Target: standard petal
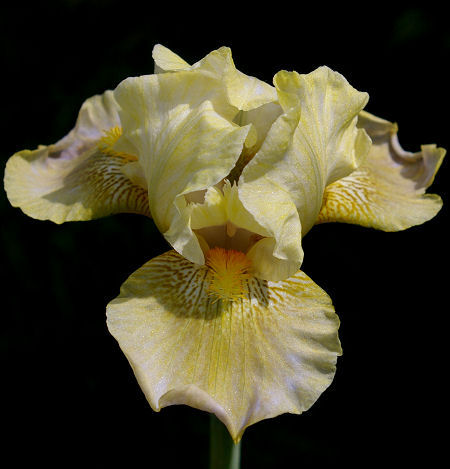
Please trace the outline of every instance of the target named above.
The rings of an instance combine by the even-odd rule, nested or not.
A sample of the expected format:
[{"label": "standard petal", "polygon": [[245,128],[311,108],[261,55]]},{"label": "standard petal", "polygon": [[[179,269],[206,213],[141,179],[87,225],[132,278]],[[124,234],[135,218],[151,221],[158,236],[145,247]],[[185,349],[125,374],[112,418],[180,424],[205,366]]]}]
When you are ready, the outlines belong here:
[{"label": "standard petal", "polygon": [[413,153],[403,150],[398,142],[396,125],[388,121],[376,117],[366,112],[362,112],[359,117],[358,126],[366,130],[371,138],[373,145],[365,161],[358,170],[346,177],[333,183],[326,188],[322,207],[317,223],[332,222],[346,222],[388,231],[398,231],[426,222],[435,216],[442,206],[442,199],[437,195],[424,193],[431,184],[445,156],[445,150],[434,145],[423,145],[420,152]]},{"label": "standard petal", "polygon": [[208,267],[192,264],[173,250],[150,261],[133,274],[122,286],[120,296],[111,302],[107,307],[108,327],[128,359],[141,387],[153,409],[157,411],[168,405],[185,404],[216,414],[224,423],[235,441],[240,439],[246,427],[263,419],[270,418],[286,412],[298,414],[308,409],[329,385],[334,377],[336,361],[341,349],[337,333],[339,322],[328,295],[301,272],[281,283],[250,279],[246,297],[233,302],[214,301],[208,293]]},{"label": "standard petal", "polygon": [[231,51],[228,47],[222,47],[210,53],[202,59],[191,66],[177,55],[162,45],[158,44],[153,48],[153,57],[158,71],[177,71],[189,69],[200,69],[211,74],[223,82],[227,92],[227,96],[230,104],[239,110],[248,111],[256,108],[265,104],[277,101],[277,94],[274,87],[254,77],[245,74],[237,70],[233,61]]},{"label": "standard petal", "polygon": [[142,170],[132,155],[116,154],[110,149],[102,148],[102,139],[109,138],[106,133],[120,128],[116,102],[111,91],[87,99],[81,108],[75,128],[65,137],[55,144],[48,146],[39,146],[35,151],[26,150],[18,152],[10,158],[6,165],[4,181],[6,192],[12,205],[20,208],[28,215],[34,218],[61,223],[66,221],[87,220],[121,212],[139,213],[149,215],[149,211],[146,187],[142,185],[143,179],[138,177]]},{"label": "standard petal", "polygon": [[356,128],[357,115],[367,102],[367,94],[358,92],[339,74],[324,66],[307,75],[300,75],[295,72],[279,72],[274,78],[280,103],[285,112],[272,125],[260,149],[244,169],[239,182],[240,197],[245,206],[262,226],[272,232],[276,241],[274,254],[277,258],[291,261],[293,275],[302,263],[301,236],[307,233],[316,220],[321,207],[325,187],[333,181],[354,171],[368,152],[370,141],[364,130]]},{"label": "standard petal", "polygon": [[174,248],[192,262],[203,263],[204,258],[197,239],[189,225],[189,216],[185,195],[206,189],[222,180],[231,170],[239,157],[251,126],[240,127],[230,121],[236,110],[226,101],[223,87],[214,76],[202,70],[190,70],[178,72],[130,78],[121,83],[115,91],[116,98],[121,107],[120,116],[123,128],[123,134],[115,148],[120,151],[139,155],[139,160],[143,166],[148,187],[151,213],[159,229]]},{"label": "standard petal", "polygon": [[175,71],[185,69],[187,69],[191,66],[180,57],[176,54],[160,44],[156,44],[153,49],[152,54],[155,64],[155,73],[160,73],[170,71]]},{"label": "standard petal", "polygon": [[[267,256],[269,247],[273,247],[272,257],[278,261],[272,265],[279,267],[270,273],[278,272],[286,278],[298,271],[303,260],[303,251],[301,245],[302,228],[298,212],[289,189],[289,185],[282,182],[283,177],[287,182],[292,176],[290,170],[284,167],[282,162],[286,147],[297,124],[296,112],[288,112],[275,121],[261,149],[244,169],[238,183],[240,199],[247,210],[252,214],[256,221],[268,231],[269,237],[274,239],[275,243],[263,242],[257,249],[263,249]],[[270,278],[272,280],[280,280],[284,277]],[[277,170],[271,165],[278,164]]]},{"label": "standard petal", "polygon": [[238,109],[244,111],[248,111],[268,103],[277,101],[277,94],[274,87],[254,77],[246,75],[238,70],[236,68],[232,58],[231,50],[227,47],[222,47],[214,51],[192,66],[195,68],[200,68],[222,77],[225,83],[230,103]]}]

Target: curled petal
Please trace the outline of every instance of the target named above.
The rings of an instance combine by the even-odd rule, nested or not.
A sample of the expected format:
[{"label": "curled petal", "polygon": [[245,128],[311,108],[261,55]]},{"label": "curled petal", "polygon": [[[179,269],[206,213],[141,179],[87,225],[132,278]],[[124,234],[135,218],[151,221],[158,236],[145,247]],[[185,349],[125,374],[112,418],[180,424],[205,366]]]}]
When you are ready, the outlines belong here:
[{"label": "curled petal", "polygon": [[208,293],[208,271],[206,267],[192,264],[172,250],[150,261],[133,274],[123,285],[119,296],[107,306],[108,327],[128,359],[141,387],[153,409],[157,411],[168,405],[185,404],[213,413],[224,423],[235,441],[240,439],[246,427],[263,419],[270,418],[286,412],[298,414],[310,408],[333,379],[337,357],[341,352],[337,331],[339,323],[328,295],[301,272],[282,282],[269,282],[253,278],[248,280],[245,298],[234,301],[214,301]]},{"label": "curled petal", "polygon": [[226,89],[228,99],[230,104],[239,110],[246,111],[250,110],[271,102],[277,101],[277,96],[275,88],[260,80],[254,77],[249,76],[237,70],[233,61],[231,51],[228,47],[222,47],[210,53],[202,59],[191,66],[177,55],[158,43],[153,50],[153,57],[158,71],[175,71],[191,69],[201,69],[222,81]]},{"label": "curled petal", "polygon": [[87,220],[121,212],[129,212],[149,215],[149,211],[146,188],[142,179],[142,170],[134,156],[115,153],[109,148],[102,147],[102,141],[112,129],[120,129],[120,123],[117,111],[117,104],[110,90],[86,100],[81,108],[75,128],[65,137],[55,144],[48,146],[39,146],[35,151],[24,150],[17,153],[10,158],[6,165],[4,182],[8,197],[12,205],[20,208],[28,215],[34,218],[61,223],[66,221]]},{"label": "curled petal", "polygon": [[147,183],[151,213],[159,229],[174,248],[192,262],[204,263],[204,256],[197,239],[189,225],[189,215],[185,196],[205,189],[218,183],[230,172],[239,157],[251,126],[241,127],[237,126],[224,116],[231,117],[235,112],[225,99],[224,90],[214,77],[202,70],[191,70],[126,79],[115,90],[116,98],[121,107],[120,116],[124,133],[115,146],[117,150],[139,155]]},{"label": "curled petal", "polygon": [[202,203],[189,205],[191,228],[195,230],[197,235],[201,235],[206,243],[206,251],[212,247],[220,246],[239,250],[247,254],[252,261],[252,273],[259,278],[269,280],[277,280],[287,278],[292,270],[296,268],[298,264],[289,260],[281,260],[273,256],[275,241],[269,232],[256,222],[252,214],[246,210],[239,198],[238,186],[232,185],[226,180],[221,189],[211,186],[206,192]]},{"label": "curled petal", "polygon": [[403,150],[397,139],[397,125],[362,111],[359,117],[358,126],[365,129],[374,142],[365,162],[352,174],[328,186],[325,191],[322,209],[318,218],[318,223],[329,222],[346,222],[388,231],[398,231],[423,223],[434,217],[442,206],[442,199],[437,195],[424,193],[430,185],[445,155],[445,150],[434,145],[423,145],[420,152],[414,153]]},{"label": "curled petal", "polygon": [[234,183],[233,185],[226,179],[221,188],[211,187],[206,191],[203,203],[190,205],[191,221],[191,228],[198,229],[231,223],[235,226],[257,234],[263,236],[268,236],[268,232],[255,222],[254,218],[245,208],[239,198],[238,189]]},{"label": "curled petal", "polygon": [[280,102],[284,112],[272,125],[260,149],[244,169],[239,181],[240,195],[244,205],[262,226],[273,233],[276,242],[274,256],[280,259],[290,260],[292,266],[291,275],[298,269],[302,261],[301,238],[313,225],[321,208],[325,187],[331,182],[352,172],[366,155],[371,142],[365,131],[356,128],[357,115],[367,102],[367,94],[358,92],[340,75],[324,66],[307,75],[300,75],[295,72],[279,72],[274,78]]}]

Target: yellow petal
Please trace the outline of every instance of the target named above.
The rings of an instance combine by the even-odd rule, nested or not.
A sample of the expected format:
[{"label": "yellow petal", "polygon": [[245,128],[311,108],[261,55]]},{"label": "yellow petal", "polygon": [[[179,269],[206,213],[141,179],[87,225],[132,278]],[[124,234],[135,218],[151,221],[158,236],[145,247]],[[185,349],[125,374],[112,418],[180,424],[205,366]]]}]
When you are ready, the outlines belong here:
[{"label": "yellow petal", "polygon": [[116,98],[121,107],[120,116],[123,128],[123,134],[115,148],[121,151],[139,155],[139,160],[143,167],[148,187],[151,213],[159,229],[174,248],[192,262],[203,263],[204,257],[197,239],[189,225],[189,216],[185,195],[205,189],[218,183],[231,171],[243,148],[250,126],[240,127],[227,120],[236,112],[226,101],[224,89],[211,74],[200,69],[125,79],[115,90]]},{"label": "yellow petal", "polygon": [[434,194],[425,194],[426,189],[430,186],[445,155],[445,150],[434,145],[423,145],[420,152],[413,153],[403,150],[398,142],[396,125],[363,111],[359,117],[358,126],[365,129],[374,143],[363,165],[350,175],[328,186],[325,192],[323,204],[317,223],[337,221],[356,224],[388,231],[402,230],[425,222],[434,217],[442,206],[442,199]]},{"label": "yellow petal", "polygon": [[195,64],[193,68],[201,68],[209,71],[224,80],[227,90],[230,103],[240,110],[247,111],[254,109],[267,103],[277,101],[277,94],[274,87],[254,77],[245,74],[237,70],[233,61],[231,51],[228,47],[222,47],[217,50],[210,53],[203,59]]},{"label": "yellow petal", "polygon": [[[253,159],[244,169],[238,183],[240,199],[245,207],[253,216],[258,223],[268,231],[269,237],[274,239],[275,243],[264,242],[257,249],[264,249],[264,253],[268,254],[268,248],[273,247],[272,255],[276,260],[272,267],[277,266],[278,268],[268,273],[263,278],[274,280],[282,279],[281,275],[286,275],[285,279],[295,273],[299,269],[303,259],[303,251],[301,245],[301,235],[302,231],[299,215],[288,186],[279,182],[285,172],[287,177],[292,176],[283,166],[282,162],[283,154],[286,148],[285,141],[288,141],[297,124],[296,116],[292,112],[283,115],[274,122],[260,150]],[[274,176],[274,164],[278,165]],[[271,276],[277,272],[275,279]]]},{"label": "yellow petal", "polygon": [[226,225],[228,218],[225,200],[223,192],[218,187],[212,186],[205,192],[203,203],[193,203],[189,205],[190,219],[190,224],[191,228],[196,230],[209,227],[216,226]]},{"label": "yellow petal", "polygon": [[153,57],[158,70],[169,71],[176,71],[189,69],[201,69],[215,77],[225,85],[229,102],[233,106],[240,110],[247,111],[271,102],[277,101],[277,96],[275,88],[264,82],[254,77],[246,75],[238,70],[236,68],[232,58],[231,50],[227,47],[222,47],[210,53],[202,59],[190,67],[186,62],[173,52],[163,46],[158,44],[153,48]]},{"label": "yellow petal", "polygon": [[[129,212],[149,215],[147,192],[138,176],[142,171],[137,162],[124,155],[116,154],[110,149],[102,152],[102,141],[108,138],[107,132],[119,128],[120,124],[115,100],[110,90],[101,95],[95,96],[85,101],[81,108],[75,128],[65,137],[55,144],[48,146],[39,146],[35,151],[24,150],[17,153],[10,158],[6,165],[4,184],[9,199],[12,205],[20,208],[29,216],[43,220],[51,220],[57,223],[76,220],[87,220],[120,212]],[[134,167],[131,172],[127,167],[131,163]]]},{"label": "yellow petal", "polygon": [[263,236],[268,236],[268,232],[263,229],[260,225],[256,223],[253,217],[245,208],[240,200],[237,186],[225,180],[223,184],[220,184],[221,188],[217,187],[211,187],[206,191],[203,203],[190,204],[191,224],[192,229],[198,229],[230,223],[238,227]]},{"label": "yellow petal", "polygon": [[282,259],[278,258],[274,254],[276,251],[276,240],[272,237],[265,237],[265,238],[258,240],[250,249],[247,253],[247,257],[252,261],[254,275],[259,278],[268,280],[277,281],[285,279],[291,276],[293,271],[298,270],[299,262],[292,258]]},{"label": "yellow petal", "polygon": [[123,285],[119,296],[107,306],[108,327],[128,359],[141,387],[153,409],[157,411],[168,405],[184,404],[213,413],[224,423],[235,441],[240,439],[246,427],[257,422],[286,412],[298,414],[310,408],[333,379],[337,357],[341,352],[337,331],[339,322],[329,297],[302,272],[283,282],[269,282],[250,278],[245,297],[232,302],[214,301],[208,293],[208,268],[191,263],[172,250],[150,261],[133,274]]},{"label": "yellow petal", "polygon": [[206,251],[212,247],[219,246],[241,250],[251,258],[253,265],[253,273],[259,278],[269,280],[278,280],[287,278],[292,270],[298,270],[298,264],[274,257],[275,241],[267,230],[257,223],[252,214],[247,211],[240,200],[237,186],[226,180],[220,187],[210,187],[204,195],[204,200],[200,203],[192,203],[188,206],[190,217],[190,226],[205,242]]},{"label": "yellow petal", "polygon": [[152,55],[155,62],[155,73],[159,73],[169,71],[175,71],[190,68],[189,64],[186,62],[176,54],[171,51],[167,48],[157,43],[153,48]]},{"label": "yellow petal", "polygon": [[356,128],[357,115],[368,100],[367,94],[358,92],[340,75],[323,66],[308,75],[300,75],[295,72],[279,72],[274,79],[283,113],[271,127],[260,149],[244,169],[239,182],[240,197],[244,205],[254,216],[257,222],[273,234],[276,242],[274,256],[291,262],[293,272],[298,269],[303,257],[300,238],[313,226],[319,213],[325,188],[331,182],[352,172],[366,155],[370,145],[370,140],[363,130]]}]

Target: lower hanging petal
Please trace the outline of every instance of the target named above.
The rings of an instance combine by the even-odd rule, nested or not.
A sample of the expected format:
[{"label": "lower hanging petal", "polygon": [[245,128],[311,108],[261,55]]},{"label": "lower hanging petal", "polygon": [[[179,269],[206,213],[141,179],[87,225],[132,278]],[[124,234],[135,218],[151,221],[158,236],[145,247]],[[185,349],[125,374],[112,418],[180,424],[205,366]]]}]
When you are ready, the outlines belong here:
[{"label": "lower hanging petal", "polygon": [[214,298],[209,290],[210,280],[208,267],[191,263],[173,250],[150,261],[138,270],[123,284],[120,295],[107,306],[108,327],[128,359],[140,385],[153,409],[157,411],[168,405],[185,404],[213,413],[224,422],[235,442],[240,439],[246,427],[261,420],[285,413],[301,413],[309,408],[333,380],[337,356],[342,352],[337,334],[339,321],[328,295],[300,271],[290,278],[279,282],[263,281],[253,277],[247,279],[243,297],[228,301]]},{"label": "lower hanging petal", "polygon": [[364,128],[372,139],[373,145],[364,163],[352,174],[329,185],[325,190],[323,203],[317,222],[346,222],[388,231],[399,231],[425,222],[436,216],[442,205],[442,199],[437,195],[424,193],[430,185],[445,155],[445,150],[434,145],[423,145],[420,152],[413,153],[403,150],[398,142],[396,125],[365,112],[361,112],[358,121],[358,127]]},{"label": "lower hanging petal", "polygon": [[50,220],[56,223],[87,220],[121,212],[128,212],[150,215],[146,183],[141,166],[136,156],[114,151],[113,147],[121,132],[120,121],[118,115],[118,106],[111,91],[107,91],[101,95],[96,95],[86,100],[81,107],[75,127],[62,139],[50,146],[40,146],[34,150],[24,150],[15,154],[8,160],[5,170],[4,183],[8,198],[13,206],[21,208],[27,215],[40,220]]},{"label": "lower hanging petal", "polygon": [[68,221],[85,221],[121,212],[136,213],[150,216],[147,189],[141,185],[140,170],[130,171],[137,162],[129,162],[118,156],[105,155],[99,150],[93,149],[74,159],[63,159],[53,156],[50,147],[42,146],[35,151],[24,150],[12,156],[6,166],[4,183],[9,200],[13,206],[21,208],[24,213],[38,220],[50,220],[56,223],[62,223]]}]

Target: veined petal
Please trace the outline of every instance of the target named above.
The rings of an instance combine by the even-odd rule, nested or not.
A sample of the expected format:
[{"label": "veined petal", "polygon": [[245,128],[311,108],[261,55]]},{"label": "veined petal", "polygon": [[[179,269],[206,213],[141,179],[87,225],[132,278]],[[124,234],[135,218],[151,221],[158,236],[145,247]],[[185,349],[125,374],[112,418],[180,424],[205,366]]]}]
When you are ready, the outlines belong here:
[{"label": "veined petal", "polygon": [[149,211],[146,188],[139,177],[142,171],[134,156],[114,153],[110,148],[106,152],[102,146],[102,139],[107,137],[107,132],[120,128],[117,105],[110,90],[101,95],[97,95],[85,101],[81,108],[75,128],[66,136],[54,145],[40,146],[35,150],[24,150],[17,153],[10,158],[6,165],[4,182],[7,195],[12,205],[20,208],[28,215],[34,218],[61,223],[66,221],[87,220],[121,212],[139,213],[149,215]]},{"label": "veined petal", "polygon": [[107,309],[108,327],[128,359],[141,387],[153,409],[157,411],[168,405],[185,404],[213,413],[224,422],[235,442],[240,439],[246,427],[263,419],[270,418],[286,412],[298,414],[308,409],[329,385],[334,377],[336,360],[341,351],[337,333],[339,322],[328,295],[301,271],[283,282],[268,282],[252,278],[247,281],[247,291],[245,297],[236,301],[214,301],[209,292],[208,268],[191,263],[172,250],[150,261],[133,274],[123,285],[119,296],[109,304]]},{"label": "veined petal", "polygon": [[325,191],[322,209],[318,218],[318,223],[329,222],[346,222],[388,231],[398,231],[423,223],[434,217],[442,206],[442,200],[438,195],[425,193],[426,189],[430,186],[446,152],[443,148],[438,148],[434,145],[423,145],[420,152],[413,153],[403,150],[398,142],[396,125],[363,111],[359,117],[358,126],[366,130],[374,143],[366,160],[354,173],[328,186]]},{"label": "veined petal", "polygon": [[226,101],[223,88],[217,78],[202,70],[191,70],[126,79],[115,89],[115,96],[121,108],[120,115],[124,133],[115,146],[117,150],[139,155],[147,181],[151,213],[159,229],[174,248],[192,262],[204,263],[204,256],[197,239],[189,225],[189,217],[185,195],[196,191],[203,190],[218,183],[230,172],[239,157],[251,126],[240,127],[228,120],[236,112]]},{"label": "veined petal", "polygon": [[363,130],[356,128],[357,115],[366,103],[368,94],[358,92],[340,75],[324,66],[307,75],[300,75],[295,72],[279,72],[274,79],[284,112],[271,127],[260,149],[244,169],[239,182],[240,197],[244,205],[262,226],[273,233],[276,242],[274,254],[278,258],[292,261],[292,274],[298,269],[302,261],[301,237],[313,226],[321,207],[324,189],[329,183],[352,172],[366,155],[371,141]]}]

